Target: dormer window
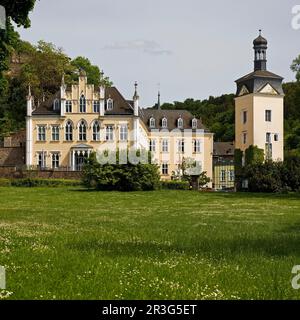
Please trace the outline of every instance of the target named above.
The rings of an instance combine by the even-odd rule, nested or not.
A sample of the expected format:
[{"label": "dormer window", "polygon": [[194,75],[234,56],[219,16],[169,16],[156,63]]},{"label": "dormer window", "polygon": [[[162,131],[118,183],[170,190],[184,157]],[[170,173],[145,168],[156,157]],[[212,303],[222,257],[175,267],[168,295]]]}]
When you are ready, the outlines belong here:
[{"label": "dormer window", "polygon": [[60,100],[58,99],[56,99],[54,100],[53,109],[56,111],[60,109]]},{"label": "dormer window", "polygon": [[152,118],[150,118],[149,124],[150,128],[155,128],[155,120],[152,116]]},{"label": "dormer window", "polygon": [[109,111],[113,110],[113,101],[110,97],[108,100],[107,98],[107,111]]},{"label": "dormer window", "polygon": [[165,128],[163,129],[167,128],[168,125],[167,120],[168,119],[164,118],[162,120],[162,128]]},{"label": "dormer window", "polygon": [[195,117],[192,121],[192,129],[197,129],[197,120]]},{"label": "dormer window", "polygon": [[81,113],[85,113],[86,111],[86,99],[83,93],[80,98],[80,108],[79,112]]},{"label": "dormer window", "polygon": [[180,117],[177,121],[177,127],[180,129],[184,128],[183,127],[183,119],[181,118]]}]

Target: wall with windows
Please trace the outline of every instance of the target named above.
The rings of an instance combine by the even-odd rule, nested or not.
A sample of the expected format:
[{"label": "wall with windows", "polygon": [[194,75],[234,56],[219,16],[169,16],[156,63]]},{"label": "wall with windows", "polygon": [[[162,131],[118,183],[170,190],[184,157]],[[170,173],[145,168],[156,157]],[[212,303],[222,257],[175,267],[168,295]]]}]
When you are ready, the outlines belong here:
[{"label": "wall with windows", "polygon": [[175,130],[170,132],[165,130],[155,131],[150,133],[149,140],[150,149],[157,164],[159,165],[163,180],[167,180],[171,179],[173,173],[179,173],[179,166],[182,165],[183,161],[187,159],[193,159],[201,166],[202,170],[207,172],[208,176],[212,179],[212,163],[213,141],[213,134],[201,132],[192,131],[188,134]]},{"label": "wall with windows", "polygon": [[[266,159],[272,159],[275,161],[282,161],[284,158],[284,119],[284,110],[283,101],[284,97],[280,95],[268,94],[251,94],[236,98],[235,110],[236,144],[236,148],[244,151],[251,145],[255,145],[264,150]],[[246,123],[244,120],[244,112],[247,112],[247,116]]]},{"label": "wall with windows", "polygon": [[[271,96],[273,97],[267,96],[258,96],[254,97],[254,125],[256,129],[254,132],[254,144],[260,148],[265,150],[265,154],[266,158],[271,159],[275,161],[282,161],[284,158],[283,150],[284,150],[284,120],[283,96]],[[266,115],[266,110],[268,112]]]},{"label": "wall with windows", "polygon": [[[71,114],[62,119],[60,116],[41,116],[33,118],[33,165],[39,165],[39,154],[43,151],[46,155],[46,160],[43,165],[48,168],[52,167],[52,155],[58,153],[59,155],[59,167],[70,167],[71,156],[70,153],[71,148],[83,144],[90,146],[94,151],[100,148],[103,150],[114,150],[119,147],[125,149],[132,146],[133,142],[129,142],[129,135],[131,130],[133,130],[133,121],[132,117],[117,117],[109,118],[107,117],[101,118],[93,114]],[[66,124],[70,124],[69,128]],[[96,127],[99,129],[95,131]]]}]

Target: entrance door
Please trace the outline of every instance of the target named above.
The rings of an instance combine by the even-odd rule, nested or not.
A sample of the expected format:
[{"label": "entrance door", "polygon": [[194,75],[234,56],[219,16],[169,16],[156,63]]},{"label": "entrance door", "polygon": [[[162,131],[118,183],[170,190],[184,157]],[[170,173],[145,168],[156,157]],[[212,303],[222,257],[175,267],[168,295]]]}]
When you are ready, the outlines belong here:
[{"label": "entrance door", "polygon": [[87,152],[76,152],[75,155],[75,170],[77,171],[81,171],[83,166],[85,162],[88,158],[88,156]]}]

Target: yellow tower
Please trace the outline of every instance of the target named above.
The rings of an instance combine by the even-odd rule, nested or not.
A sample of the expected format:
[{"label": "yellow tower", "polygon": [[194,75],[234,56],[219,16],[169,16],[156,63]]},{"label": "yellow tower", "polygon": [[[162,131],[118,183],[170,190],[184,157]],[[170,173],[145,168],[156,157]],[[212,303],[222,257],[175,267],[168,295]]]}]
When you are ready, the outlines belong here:
[{"label": "yellow tower", "polygon": [[260,34],[254,41],[254,71],[236,81],[237,87],[237,92],[235,100],[235,148],[244,151],[251,145],[257,146],[265,151],[265,160],[283,161],[284,157],[284,95],[282,87],[283,78],[267,70],[267,60],[266,56],[268,41],[262,37],[260,29]]}]

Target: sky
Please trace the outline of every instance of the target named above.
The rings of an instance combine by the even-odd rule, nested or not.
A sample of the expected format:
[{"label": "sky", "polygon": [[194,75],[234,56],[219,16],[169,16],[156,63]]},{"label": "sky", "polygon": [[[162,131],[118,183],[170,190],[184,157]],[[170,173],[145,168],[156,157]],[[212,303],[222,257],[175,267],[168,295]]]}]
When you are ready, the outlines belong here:
[{"label": "sky", "polygon": [[300,54],[300,30],[292,29],[292,8],[296,5],[300,4],[300,0],[253,0],[249,1],[227,0],[212,0],[208,1],[190,0],[90,0],[39,0],[30,16],[33,25],[28,29],[19,28],[22,39],[35,43],[41,39],[63,48],[66,54],[73,58],[80,55],[88,57],[92,63],[98,65],[113,82],[127,99],[132,98],[134,91],[134,81],[138,82],[141,107],[153,106],[157,100],[157,91],[160,86],[162,102],[183,101],[188,98],[201,99],[235,92],[235,80],[253,70],[253,41],[258,35],[258,30],[262,29],[263,36],[269,40],[268,59],[268,69],[284,77],[287,82],[295,79],[290,69],[291,61]]}]

